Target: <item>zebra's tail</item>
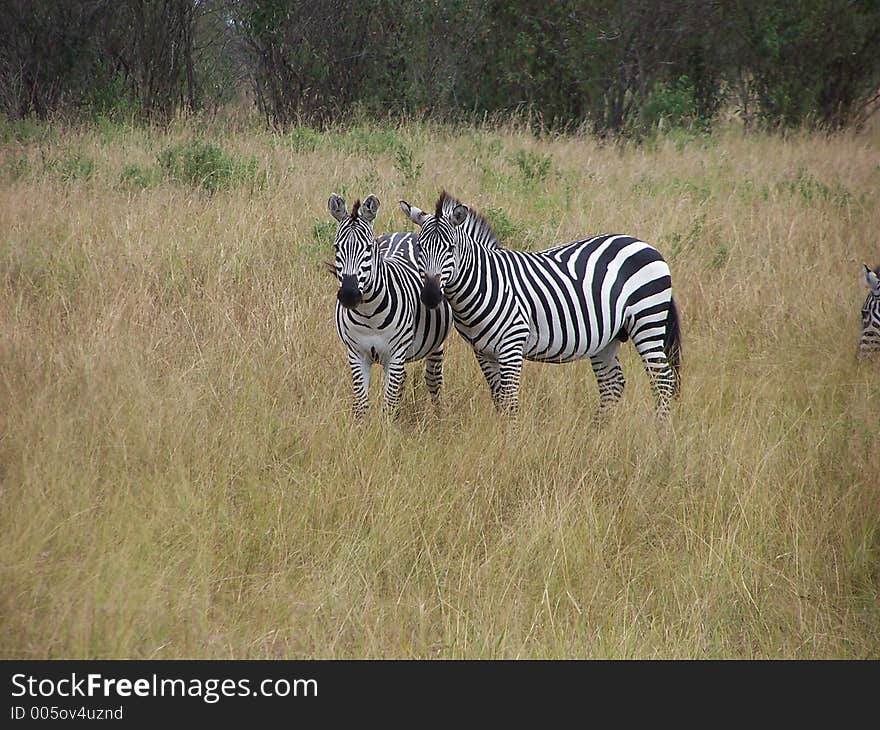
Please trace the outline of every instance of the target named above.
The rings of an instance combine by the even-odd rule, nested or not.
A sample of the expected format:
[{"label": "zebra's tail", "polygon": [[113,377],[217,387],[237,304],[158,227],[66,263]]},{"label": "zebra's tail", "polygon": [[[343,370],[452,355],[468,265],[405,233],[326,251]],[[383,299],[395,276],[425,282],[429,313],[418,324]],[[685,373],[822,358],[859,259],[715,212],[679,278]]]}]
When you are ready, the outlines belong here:
[{"label": "zebra's tail", "polygon": [[673,397],[677,397],[680,392],[681,380],[680,376],[681,356],[681,344],[680,321],[677,307],[673,297],[670,301],[670,306],[667,317],[666,328],[664,338],[664,349],[669,363],[672,368],[675,380]]}]

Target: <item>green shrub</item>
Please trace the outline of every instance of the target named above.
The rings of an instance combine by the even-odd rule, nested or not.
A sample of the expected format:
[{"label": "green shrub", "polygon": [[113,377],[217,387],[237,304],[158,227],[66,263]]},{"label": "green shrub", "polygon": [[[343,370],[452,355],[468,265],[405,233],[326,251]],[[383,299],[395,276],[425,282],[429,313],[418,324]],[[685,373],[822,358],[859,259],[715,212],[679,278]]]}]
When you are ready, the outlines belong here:
[{"label": "green shrub", "polygon": [[423,168],[423,163],[416,162],[411,149],[401,145],[396,149],[394,159],[396,169],[401,176],[403,185],[410,185],[416,183],[420,176]]},{"label": "green shrub", "polygon": [[96,166],[94,160],[78,153],[68,158],[55,162],[54,166],[58,169],[60,179],[65,182],[88,181],[94,177]]},{"label": "green shrub", "polygon": [[0,145],[6,145],[13,141],[22,144],[41,141],[50,136],[52,128],[47,124],[38,120],[34,117],[26,117],[22,119],[11,119],[0,113]]},{"label": "green shrub", "polygon": [[322,246],[333,246],[335,239],[337,230],[337,226],[332,221],[326,220],[318,220],[313,224],[312,231],[312,236],[314,241]]},{"label": "green shrub", "polygon": [[27,175],[30,169],[29,159],[25,156],[9,155],[4,161],[2,167],[2,176],[12,182],[18,181]]},{"label": "green shrub", "polygon": [[831,185],[825,183],[804,169],[800,167],[793,178],[781,181],[778,185],[778,189],[789,194],[795,198],[799,198],[803,204],[809,205],[819,201],[826,201],[841,207],[853,202],[854,197],[848,189],[837,180]]},{"label": "green shrub", "polygon": [[155,169],[149,168],[145,168],[138,164],[134,163],[125,165],[120,176],[119,184],[123,189],[132,190],[142,190],[155,185],[158,181],[159,174]]},{"label": "green shrub", "polygon": [[729,257],[729,251],[726,245],[720,243],[716,248],[712,258],[711,265],[713,269],[721,269],[727,264]]},{"label": "green shrub", "polygon": [[218,146],[202,140],[195,139],[185,143],[170,146],[159,154],[158,161],[166,176],[172,181],[200,187],[210,193],[234,187],[240,184],[254,184],[257,174],[257,163],[255,158],[244,160],[233,157]]},{"label": "green shrub", "polygon": [[313,223],[312,230],[312,239],[303,246],[304,251],[309,257],[322,260],[331,268],[334,255],[334,244],[337,231],[337,226],[335,222],[328,220],[317,220]]},{"label": "green shrub", "polygon": [[545,180],[550,174],[552,170],[552,158],[548,155],[539,154],[530,150],[518,150],[513,159],[523,178],[527,182],[539,182]]},{"label": "green shrub", "polygon": [[289,129],[285,132],[284,137],[285,141],[297,152],[312,152],[323,146],[325,142],[325,137],[317,131],[307,126],[298,126]]},{"label": "green shrub", "polygon": [[394,153],[404,145],[397,130],[389,126],[382,127],[370,125],[356,125],[349,128],[345,133],[334,138],[334,146],[343,151],[359,154],[365,154],[374,156],[389,153]]},{"label": "green shrub", "polygon": [[480,211],[489,222],[502,245],[506,247],[513,247],[514,239],[520,234],[522,227],[511,219],[502,208],[489,207]]},{"label": "green shrub", "polygon": [[[681,255],[699,248],[705,244],[704,235],[706,224],[706,212],[701,212],[692,219],[690,229],[685,232],[675,231],[661,239],[659,247],[667,261],[672,262]],[[726,261],[726,250],[723,256]],[[721,256],[716,250],[716,256]],[[719,261],[720,266],[724,261]]]},{"label": "green shrub", "polygon": [[693,129],[702,125],[704,121],[700,118],[697,100],[694,88],[686,76],[682,76],[672,83],[661,81],[654,85],[642,106],[641,113],[641,126],[647,130],[672,129],[676,128]]}]

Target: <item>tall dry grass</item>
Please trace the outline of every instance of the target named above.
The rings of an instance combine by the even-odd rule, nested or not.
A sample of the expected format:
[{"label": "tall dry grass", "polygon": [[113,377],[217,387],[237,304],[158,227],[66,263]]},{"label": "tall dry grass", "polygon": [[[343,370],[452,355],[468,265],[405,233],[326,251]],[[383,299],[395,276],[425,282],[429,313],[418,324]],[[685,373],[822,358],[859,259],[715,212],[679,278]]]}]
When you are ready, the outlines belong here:
[{"label": "tall dry grass", "polygon": [[[283,135],[190,122],[163,131],[111,126],[6,128],[0,171],[0,656],[33,658],[466,657],[879,657],[880,638],[880,367],[855,363],[863,261],[880,263],[880,127],[849,136],[742,136],[734,129],[701,139],[679,134],[624,149],[579,137],[536,140],[523,130],[411,125]],[[331,191],[382,199],[376,231],[404,229],[398,197],[428,208],[442,186],[494,217],[512,245],[534,248],[606,231],[629,232],[657,245],[670,261],[684,336],[683,396],[668,427],[655,422],[648,385],[631,347],[623,349],[628,388],[614,418],[598,431],[590,421],[598,397],[589,364],[525,366],[519,423],[498,420],[472,356],[455,334],[449,341],[443,411],[434,414],[416,365],[398,421],[386,422],[377,406],[362,427],[349,417],[348,370],[333,324],[334,284],[320,265],[330,254],[326,201]],[[164,150],[200,136],[236,159],[225,186],[210,195],[195,180],[174,182],[157,164]]]}]

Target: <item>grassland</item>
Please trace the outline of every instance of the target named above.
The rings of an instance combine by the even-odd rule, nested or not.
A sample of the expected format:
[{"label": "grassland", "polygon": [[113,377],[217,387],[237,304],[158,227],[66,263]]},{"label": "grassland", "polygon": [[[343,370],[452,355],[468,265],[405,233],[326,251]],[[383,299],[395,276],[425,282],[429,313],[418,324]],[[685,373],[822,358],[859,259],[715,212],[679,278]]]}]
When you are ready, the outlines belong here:
[{"label": "grassland", "polygon": [[[880,126],[833,138],[804,134],[743,136],[734,126],[703,138],[675,132],[640,146],[619,147],[578,136],[538,139],[518,127],[362,126],[320,134],[299,128],[281,136],[240,124],[183,120],[164,130],[112,125],[0,124],[0,655],[7,658],[704,657],[769,658],[880,657],[880,365],[855,362],[863,262],[880,263]],[[348,370],[333,324],[335,285],[320,263],[331,256],[333,230],[325,207],[329,192],[381,198],[376,232],[408,229],[395,203],[400,196],[428,208],[442,186],[487,213],[512,247],[535,248],[606,231],[633,233],[656,245],[670,261],[684,336],[683,396],[668,427],[655,422],[647,381],[630,345],[623,350],[628,389],[613,419],[599,431],[591,423],[598,396],[589,365],[525,365],[519,422],[498,421],[472,355],[454,334],[448,347],[443,410],[435,414],[415,365],[399,419],[389,422],[375,405],[364,426],[350,419]]]}]

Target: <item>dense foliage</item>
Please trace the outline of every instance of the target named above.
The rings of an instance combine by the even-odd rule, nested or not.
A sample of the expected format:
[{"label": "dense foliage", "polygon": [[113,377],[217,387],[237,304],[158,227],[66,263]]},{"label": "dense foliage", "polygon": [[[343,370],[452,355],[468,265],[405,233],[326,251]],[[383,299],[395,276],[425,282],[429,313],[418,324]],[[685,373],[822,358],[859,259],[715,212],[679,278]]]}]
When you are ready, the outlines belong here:
[{"label": "dense foliage", "polygon": [[877,100],[880,87],[880,0],[631,0],[565,0],[549,3],[532,0],[448,1],[392,0],[363,3],[325,0],[9,0],[0,6],[0,109],[12,117],[64,113],[123,114],[165,119],[181,108],[215,108],[246,91],[270,124],[327,124],[358,111],[386,116],[472,117],[521,110],[545,127],[587,126],[596,133],[640,134],[661,126],[709,127],[725,103],[738,111],[747,124],[769,127],[809,126],[832,130],[862,123]]}]

